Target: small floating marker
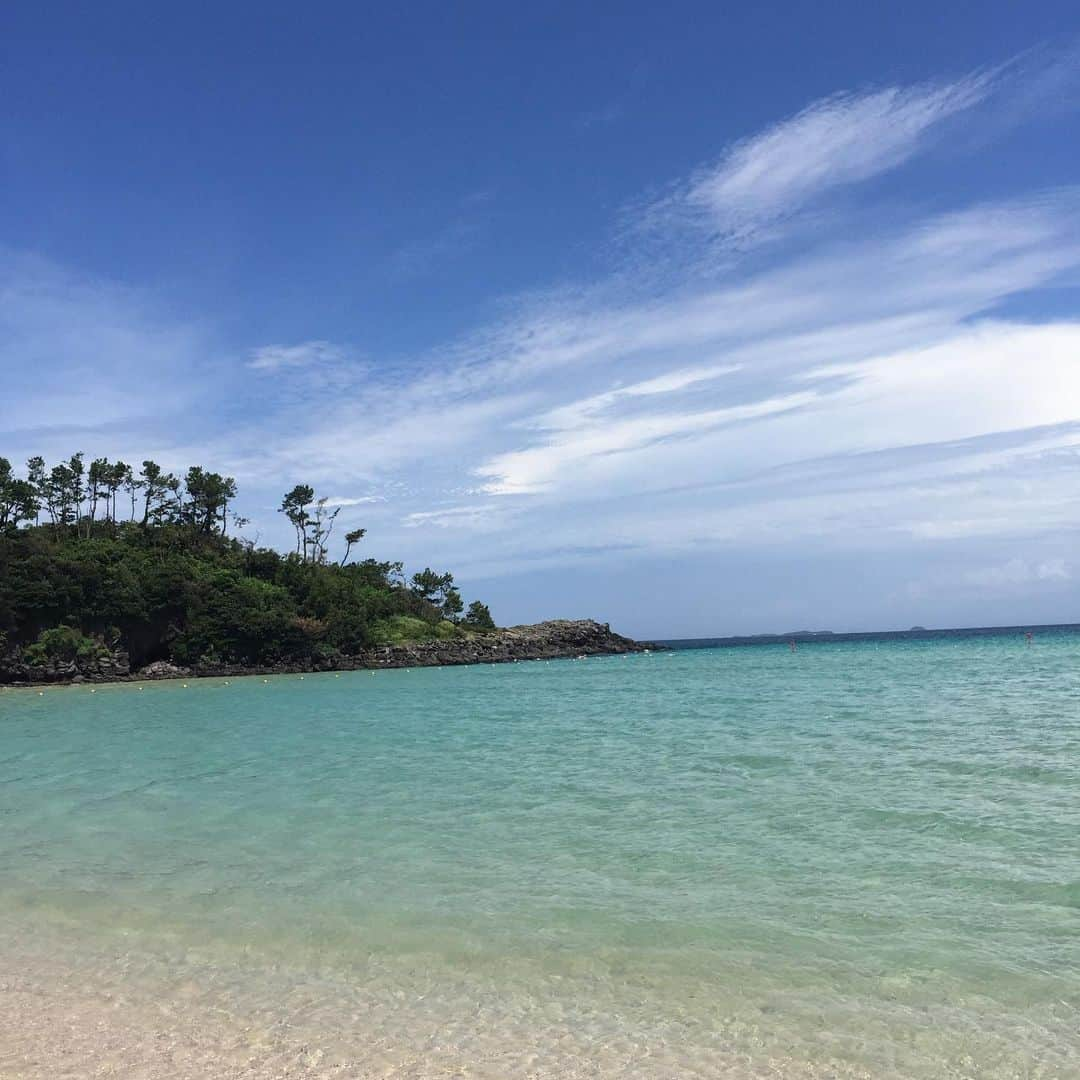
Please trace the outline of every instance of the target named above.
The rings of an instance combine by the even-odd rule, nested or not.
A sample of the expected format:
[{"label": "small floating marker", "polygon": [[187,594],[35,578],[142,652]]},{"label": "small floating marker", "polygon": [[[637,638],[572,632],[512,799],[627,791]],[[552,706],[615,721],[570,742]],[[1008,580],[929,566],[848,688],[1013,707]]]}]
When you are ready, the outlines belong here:
[{"label": "small floating marker", "polygon": [[38,694],[39,696],[43,696],[43,693],[45,692],[39,691]]},{"label": "small floating marker", "polygon": [[300,675],[300,680],[302,681],[304,680],[304,676],[302,675]]},{"label": "small floating marker", "polygon": [[188,684],[184,683],[186,684],[183,684],[183,688],[188,688]]},{"label": "small floating marker", "polygon": [[268,683],[268,679],[265,678],[262,680],[264,684],[267,683]]},{"label": "small floating marker", "polygon": [[96,689],[92,688],[90,690],[91,693],[96,693]]}]

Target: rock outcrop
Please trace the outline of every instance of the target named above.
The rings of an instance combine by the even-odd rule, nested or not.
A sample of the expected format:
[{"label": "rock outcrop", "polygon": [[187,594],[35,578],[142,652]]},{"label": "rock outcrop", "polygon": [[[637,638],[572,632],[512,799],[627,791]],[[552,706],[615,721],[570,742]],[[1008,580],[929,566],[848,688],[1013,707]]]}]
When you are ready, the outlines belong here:
[{"label": "rock outcrop", "polygon": [[122,681],[130,676],[130,665],[127,653],[119,650],[96,657],[70,659],[50,658],[41,663],[30,663],[19,650],[0,658],[0,684],[108,682]]},{"label": "rock outcrop", "polygon": [[224,664],[184,667],[160,659],[133,673],[126,652],[89,660],[55,661],[32,666],[18,652],[0,658],[0,684],[79,682],[101,682],[185,678],[195,676],[232,676],[278,674],[324,670],[343,670],[445,666],[609,655],[659,650],[661,646],[638,642],[611,631],[609,625],[589,620],[556,620],[481,633],[476,632],[448,640],[440,639],[374,646],[356,654],[321,663],[251,666]]},{"label": "rock outcrop", "polygon": [[518,626],[456,640],[434,640],[376,647],[365,651],[358,667],[387,668],[452,665],[560,658],[650,651],[658,646],[637,642],[612,632],[608,625],[589,620],[555,620],[538,624]]},{"label": "rock outcrop", "polygon": [[178,665],[166,660],[158,660],[140,669],[137,673],[138,678],[148,680],[154,680],[189,677],[193,674],[192,669]]}]

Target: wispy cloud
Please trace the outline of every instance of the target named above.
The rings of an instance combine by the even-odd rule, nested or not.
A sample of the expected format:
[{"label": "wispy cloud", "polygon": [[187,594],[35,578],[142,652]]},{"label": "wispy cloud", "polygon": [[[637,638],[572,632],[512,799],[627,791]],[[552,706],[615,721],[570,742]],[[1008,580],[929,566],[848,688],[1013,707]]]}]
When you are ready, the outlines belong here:
[{"label": "wispy cloud", "polygon": [[994,588],[1024,586],[1034,582],[1057,581],[1068,580],[1071,576],[1064,559],[1052,559],[1034,564],[1022,558],[1014,558],[1002,564],[972,569],[966,572],[963,577],[964,584],[979,588]]},{"label": "wispy cloud", "polygon": [[345,350],[340,346],[330,342],[321,340],[313,340],[291,345],[275,344],[261,346],[252,350],[247,366],[256,371],[271,373],[339,364],[345,360],[346,356]]},{"label": "wispy cloud", "polygon": [[431,235],[401,246],[392,255],[389,262],[391,273],[400,280],[410,280],[424,277],[438,269],[463,257],[477,245],[483,233],[482,227],[477,221],[461,219],[449,223]]},{"label": "wispy cloud", "polygon": [[[1060,191],[1046,198],[991,205],[916,223],[894,234],[824,251],[816,257],[707,292],[676,295],[663,304],[590,313],[586,319],[567,320],[563,335],[579,344],[575,367],[580,379],[600,377],[586,370],[667,371],[637,383],[590,394],[547,410],[525,425],[549,432],[540,442],[494,456],[476,469],[490,493],[582,489],[593,483],[611,485],[614,474],[625,469],[639,492],[652,475],[651,458],[696,471],[670,439],[705,433],[748,420],[774,418],[772,426],[792,429],[788,438],[774,432],[760,447],[753,431],[723,436],[740,472],[762,452],[774,464],[780,455],[820,454],[970,437],[978,432],[1056,423],[1080,413],[1074,366],[1068,361],[1078,335],[1072,325],[1043,331],[993,322],[973,331],[963,323],[1009,295],[1046,283],[1068,267],[1080,265],[1080,236],[1075,213],[1080,194]],[[704,454],[700,437],[693,449],[712,471],[721,463],[714,450]],[[1015,395],[1011,386],[1021,365],[1025,370],[1025,394]],[[807,380],[831,381],[830,387],[805,394]],[[670,468],[661,467],[656,484],[669,483]],[[695,368],[688,361],[705,353],[709,360]],[[777,417],[798,408],[798,419]],[[983,409],[973,405],[982,392]]]},{"label": "wispy cloud", "polygon": [[349,507],[385,501],[385,497],[374,495],[368,495],[364,496],[352,497],[331,496],[326,498],[325,503],[326,507]]},{"label": "wispy cloud", "polygon": [[983,102],[994,86],[994,74],[976,73],[951,82],[835,94],[762,132],[734,144],[714,164],[704,167],[644,211],[642,226],[654,230],[689,224],[739,245],[831,190],[864,181],[898,166],[926,147],[945,121]]},{"label": "wispy cloud", "polygon": [[502,524],[512,512],[512,508],[503,503],[488,502],[446,507],[428,511],[419,511],[408,514],[403,520],[403,525],[407,528],[415,528],[433,526],[441,528],[464,528],[470,531],[485,531]]},{"label": "wispy cloud", "polygon": [[[43,259],[0,249],[0,434],[6,435],[10,453],[26,439],[45,439],[50,431],[106,430],[112,440],[118,427],[152,431],[155,445],[164,433],[191,424],[190,413],[207,393],[214,394],[222,382],[213,339],[197,321],[179,319],[152,297],[116,283],[68,270]],[[172,418],[162,431],[162,418]]]}]

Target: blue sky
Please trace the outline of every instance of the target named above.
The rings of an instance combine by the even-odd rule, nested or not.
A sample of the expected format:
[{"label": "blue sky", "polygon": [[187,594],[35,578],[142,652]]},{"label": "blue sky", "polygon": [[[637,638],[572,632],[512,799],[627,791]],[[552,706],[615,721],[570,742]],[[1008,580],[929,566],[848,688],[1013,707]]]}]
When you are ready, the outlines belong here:
[{"label": "blue sky", "polygon": [[405,11],[348,5],[8,5],[0,17],[0,455],[152,457],[171,469],[197,462],[237,476],[252,540],[288,543],[276,506],[285,489],[306,480],[342,507],[338,528],[367,526],[366,554],[454,570],[467,596],[487,598],[500,622],[594,615],[636,635],[685,636],[807,628],[863,628],[1080,620],[1080,17],[1072,4],[886,5],[404,5]]}]

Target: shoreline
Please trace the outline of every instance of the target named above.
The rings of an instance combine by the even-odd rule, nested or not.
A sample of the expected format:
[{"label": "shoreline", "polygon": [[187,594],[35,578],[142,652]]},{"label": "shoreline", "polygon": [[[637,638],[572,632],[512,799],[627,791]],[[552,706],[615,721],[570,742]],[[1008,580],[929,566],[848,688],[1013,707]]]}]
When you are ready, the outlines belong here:
[{"label": "shoreline", "polygon": [[0,659],[0,688],[23,688],[174,680],[179,679],[237,677],[470,665],[666,651],[666,646],[639,641],[614,633],[608,624],[589,620],[552,620],[540,623],[521,625],[455,639],[434,639],[373,646],[357,654],[322,663],[311,661],[278,663],[270,665],[218,664],[184,666],[160,659],[132,672],[127,655],[120,653],[84,662],[73,660],[36,668]]}]

